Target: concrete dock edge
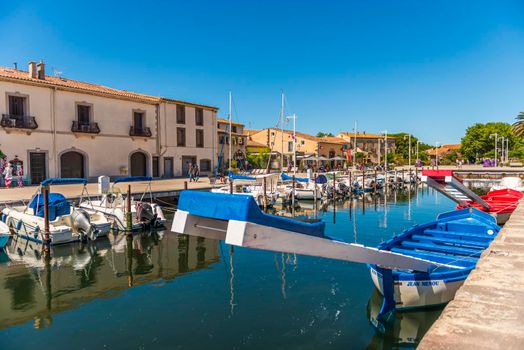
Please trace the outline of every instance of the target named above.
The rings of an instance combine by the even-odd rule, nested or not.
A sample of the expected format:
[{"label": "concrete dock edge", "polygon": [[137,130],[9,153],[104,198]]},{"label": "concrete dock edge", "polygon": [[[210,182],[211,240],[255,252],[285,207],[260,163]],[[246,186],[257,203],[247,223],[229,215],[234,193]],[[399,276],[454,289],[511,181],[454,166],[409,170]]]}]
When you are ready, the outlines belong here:
[{"label": "concrete dock edge", "polygon": [[419,345],[418,349],[524,349],[524,201],[517,208],[491,245],[483,253],[476,267],[456,294],[455,299],[447,305],[439,318],[425,335]]}]

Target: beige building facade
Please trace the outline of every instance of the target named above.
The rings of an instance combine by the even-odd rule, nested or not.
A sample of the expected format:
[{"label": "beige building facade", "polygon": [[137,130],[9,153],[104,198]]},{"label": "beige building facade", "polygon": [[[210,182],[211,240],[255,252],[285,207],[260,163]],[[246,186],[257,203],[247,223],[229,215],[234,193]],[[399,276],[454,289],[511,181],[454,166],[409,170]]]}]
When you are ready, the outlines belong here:
[{"label": "beige building facade", "polygon": [[[375,163],[380,163],[384,161],[384,155],[386,154],[385,139],[385,135],[362,133],[357,132],[357,133],[342,132],[337,135],[338,138],[342,138],[347,142],[352,150],[356,139],[356,151],[364,153],[364,161]],[[387,139],[387,154],[394,153],[395,149],[395,138],[388,136]]]},{"label": "beige building facade", "polygon": [[45,74],[45,64],[30,62],[28,71],[0,67],[0,149],[12,163],[23,169],[24,183],[36,184],[48,177],[76,177],[94,179],[101,175],[113,176],[143,175],[168,178],[187,174],[188,163],[198,163],[203,173],[210,172],[215,163],[216,133],[216,107],[191,103],[108,88],[100,85],[81,82]]},{"label": "beige building facade", "polygon": [[[300,132],[296,132],[296,151],[298,160],[315,156],[322,156],[327,158],[342,157],[346,158],[345,151],[350,144],[342,138],[336,137],[318,137]],[[283,154],[285,163],[292,160],[293,154],[293,131],[287,130],[282,130],[274,128],[270,128],[257,131],[250,131],[250,141],[256,144],[261,144],[266,146],[274,153]]]},{"label": "beige building facade", "polygon": [[235,159],[235,166],[240,169],[244,164],[247,154],[247,148],[248,134],[246,134],[244,124],[237,122],[231,122],[231,133],[229,129],[230,125],[229,120],[218,118],[217,121],[217,143],[216,148],[217,152],[216,156],[219,163],[220,161],[219,168],[224,169],[229,167],[229,160],[230,146],[231,148],[231,156],[234,161]]}]

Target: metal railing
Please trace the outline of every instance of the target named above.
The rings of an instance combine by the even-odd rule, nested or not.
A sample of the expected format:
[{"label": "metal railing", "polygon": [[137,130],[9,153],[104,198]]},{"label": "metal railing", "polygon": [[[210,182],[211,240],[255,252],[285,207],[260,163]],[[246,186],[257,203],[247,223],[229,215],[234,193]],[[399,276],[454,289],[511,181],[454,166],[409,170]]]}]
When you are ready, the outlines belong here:
[{"label": "metal railing", "polygon": [[138,137],[152,137],[152,133],[149,127],[137,127],[131,126],[130,128],[129,135],[133,137],[133,136]]},{"label": "metal railing", "polygon": [[100,129],[98,125],[99,124],[95,122],[85,123],[79,123],[81,122],[75,120],[72,124],[71,130],[72,132],[81,133],[85,133],[96,134],[100,133]]},{"label": "metal railing", "polygon": [[38,128],[38,125],[34,116],[22,116],[7,114],[2,114],[2,118],[0,122],[0,126],[6,128],[30,129],[33,130]]}]

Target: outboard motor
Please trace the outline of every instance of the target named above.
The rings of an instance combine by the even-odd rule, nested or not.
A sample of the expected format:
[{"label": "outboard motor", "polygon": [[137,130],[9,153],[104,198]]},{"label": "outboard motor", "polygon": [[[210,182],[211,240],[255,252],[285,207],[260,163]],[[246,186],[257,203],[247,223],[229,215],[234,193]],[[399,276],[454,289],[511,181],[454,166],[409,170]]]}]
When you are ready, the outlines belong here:
[{"label": "outboard motor", "polygon": [[144,225],[148,226],[155,225],[156,223],[157,216],[151,205],[148,203],[143,202],[139,202],[136,206],[137,212],[137,217],[140,222],[144,223]]},{"label": "outboard motor", "polygon": [[99,232],[91,223],[89,214],[85,210],[81,209],[73,209],[71,214],[73,226],[74,231],[81,234],[82,238],[88,238],[95,241],[98,236]]}]

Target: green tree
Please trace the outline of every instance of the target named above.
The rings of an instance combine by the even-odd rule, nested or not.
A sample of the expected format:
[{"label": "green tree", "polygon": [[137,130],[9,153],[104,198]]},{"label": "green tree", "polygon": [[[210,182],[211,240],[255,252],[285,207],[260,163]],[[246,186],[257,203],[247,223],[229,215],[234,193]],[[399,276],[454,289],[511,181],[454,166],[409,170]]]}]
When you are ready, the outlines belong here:
[{"label": "green tree", "polygon": [[318,138],[329,136],[329,137],[333,137],[334,135],[332,133],[318,132],[316,135],[316,137],[320,137]]},{"label": "green tree", "polygon": [[509,146],[510,150],[519,150],[524,148],[524,145],[521,137],[515,136],[512,126],[510,124],[501,122],[492,122],[487,124],[477,123],[467,128],[465,136],[461,139],[461,152],[463,156],[471,161],[479,160],[480,158],[494,155],[495,143],[495,138],[489,136],[496,133],[499,137],[502,136],[509,139]]},{"label": "green tree", "polygon": [[[394,158],[396,164],[407,164],[409,157],[409,147],[410,141],[409,134],[404,132],[392,134],[388,135],[394,137],[395,137],[395,151]],[[412,163],[417,159],[416,148],[418,139],[415,135],[411,135],[411,139]],[[422,158],[424,151],[432,147],[423,143],[419,143],[419,157]]]},{"label": "green tree", "polygon": [[267,163],[269,159],[270,152],[270,148],[265,148],[260,150],[260,152],[255,153],[248,151],[247,154],[247,159],[250,165],[254,168],[259,169],[263,169],[267,167]]},{"label": "green tree", "polygon": [[513,125],[513,133],[517,136],[524,136],[524,112],[520,112],[516,118],[517,120]]}]

